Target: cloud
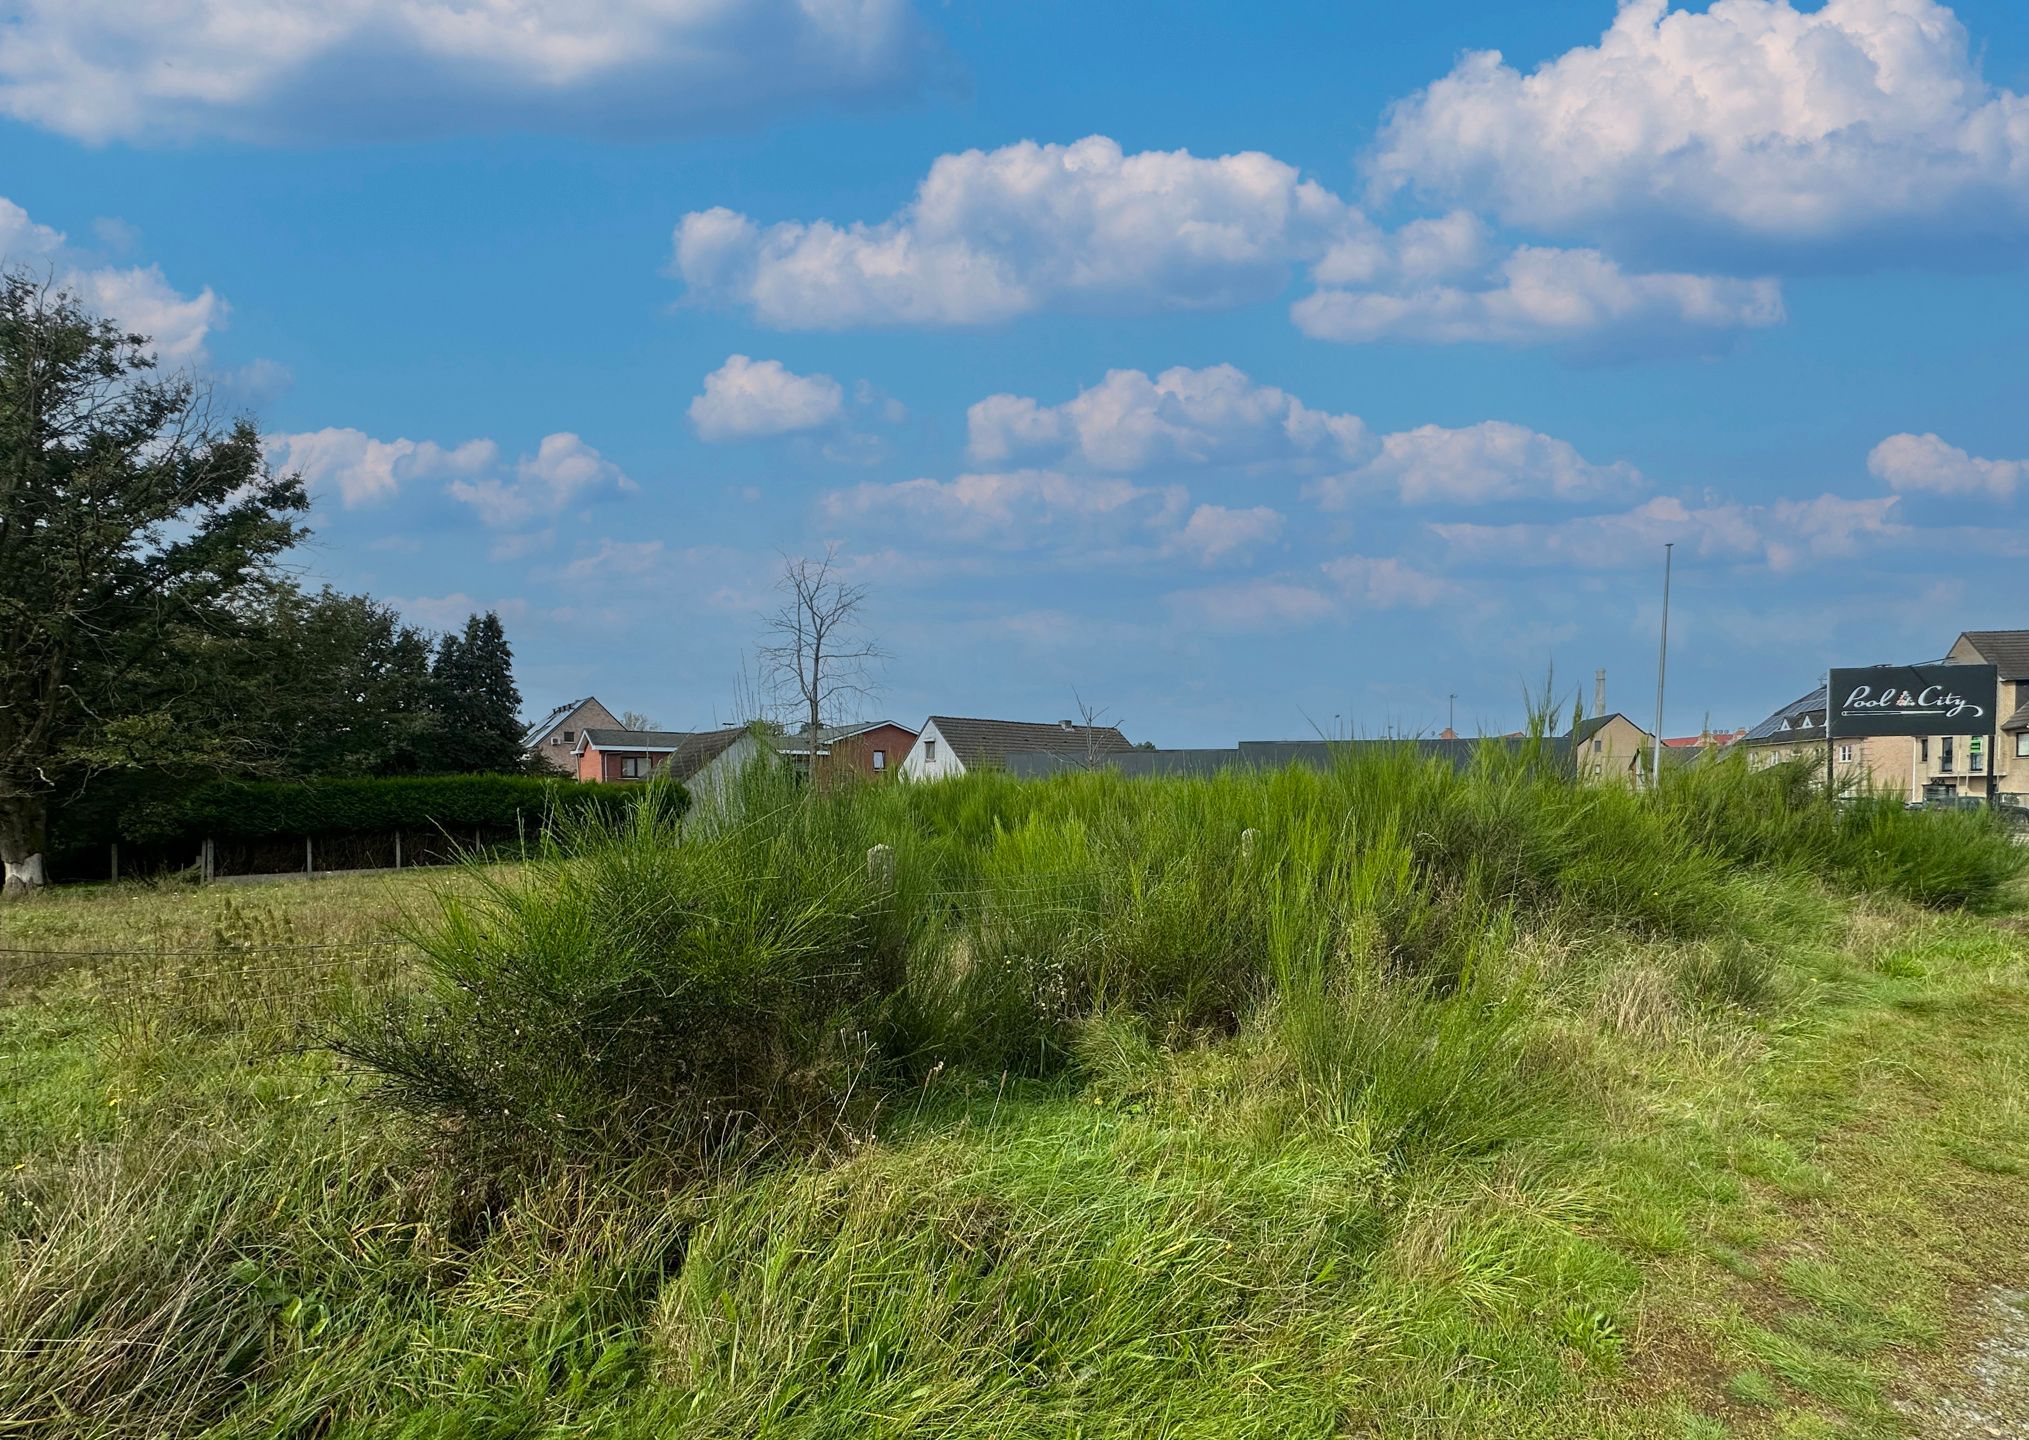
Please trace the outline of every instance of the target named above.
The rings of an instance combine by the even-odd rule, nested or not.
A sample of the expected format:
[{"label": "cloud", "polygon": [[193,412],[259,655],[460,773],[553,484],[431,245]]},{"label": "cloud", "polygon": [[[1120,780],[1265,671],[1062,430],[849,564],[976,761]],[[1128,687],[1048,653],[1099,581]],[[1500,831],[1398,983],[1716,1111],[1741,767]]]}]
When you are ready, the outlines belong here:
[{"label": "cloud", "polygon": [[1182,151],[1128,153],[1106,136],[1091,136],[1069,145],[1030,142],[939,157],[908,206],[881,222],[791,221],[766,226],[724,207],[690,213],[675,227],[674,266],[693,299],[746,306],[760,322],[783,329],[986,325],[1046,310],[1118,313],[1231,307],[1279,295],[1303,266],[1322,290],[1297,304],[1293,318],[1311,336],[1343,341],[1562,343],[1606,335],[1626,345],[1709,343],[1726,332],[1780,322],[1784,311],[1775,281],[1627,272],[1597,251],[1525,247],[1504,252],[1480,220],[1465,211],[1414,221],[1391,233],[1292,166],[1258,151],[1208,158]]},{"label": "cloud", "polygon": [[584,496],[600,490],[632,490],[638,487],[615,465],[573,433],[561,432],[545,436],[534,455],[519,457],[511,475],[491,474],[452,480],[446,491],[454,498],[473,507],[484,525],[501,528],[523,525],[540,518],[560,514]]},{"label": "cloud", "polygon": [[268,0],[17,0],[0,32],[0,113],[90,142],[224,137],[250,141],[400,138],[456,132],[526,130],[677,135],[823,102],[861,102],[914,88],[931,50],[909,0],[611,0],[592,6],[565,0],[328,0],[317,5],[278,6]]},{"label": "cloud", "polygon": [[1920,435],[1904,433],[1885,438],[1870,452],[1867,463],[1870,472],[1898,492],[1949,495],[1987,494],[1999,499],[2009,499],[2029,472],[2029,461],[1976,458],[1932,433]]},{"label": "cloud", "polygon": [[1024,456],[1070,457],[1098,471],[1133,473],[1159,467],[1283,463],[1316,459],[1332,465],[1365,458],[1374,449],[1365,424],[1357,417],[1312,410],[1278,387],[1258,384],[1231,364],[1202,368],[1174,367],[1153,378],[1138,370],[1117,370],[1063,404],[1048,407],[1029,397],[1001,393],[974,404],[968,411],[968,454],[975,463],[998,464]]},{"label": "cloud", "polygon": [[33,221],[21,207],[0,196],[0,262],[46,269],[59,289],[72,293],[85,307],[116,322],[127,331],[149,337],[152,351],[166,364],[202,363],[206,359],[205,342],[210,333],[224,324],[229,306],[208,287],[191,297],[173,289],[158,266],[96,266],[70,245],[64,233]]},{"label": "cloud", "polygon": [[1617,341],[1643,348],[1708,345],[1743,330],[1782,323],[1786,315],[1778,281],[1680,273],[1629,273],[1598,250],[1522,246],[1493,267],[1474,287],[1436,282],[1394,291],[1323,289],[1295,303],[1291,318],[1311,338],[1344,342],[1403,340],[1430,343],[1490,342],[1509,345]]},{"label": "cloud", "polygon": [[1197,506],[1169,542],[1172,549],[1191,556],[1206,565],[1241,556],[1275,540],[1284,528],[1284,516],[1271,508],[1259,506],[1242,509],[1231,509],[1220,505],[1205,504]]},{"label": "cloud", "polygon": [[265,440],[270,463],[280,469],[300,472],[313,493],[335,494],[346,509],[391,499],[407,484],[446,480],[445,493],[472,507],[488,527],[508,528],[557,515],[583,497],[600,490],[633,490],[634,482],[573,433],[561,432],[544,437],[534,455],[523,455],[509,468],[503,467],[497,442],[482,438],[447,447],[431,442],[406,439],[380,440],[351,428],[328,428],[320,431],[273,435]]},{"label": "cloud", "polygon": [[1353,556],[1338,557],[1317,567],[1323,582],[1291,574],[1258,577],[1169,593],[1166,600],[1174,615],[1198,628],[1234,633],[1294,629],[1335,618],[1342,620],[1377,611],[1430,608],[1451,601],[1461,593],[1453,583],[1423,571],[1397,557]]},{"label": "cloud", "polygon": [[993,544],[1008,549],[1030,548],[1047,543],[1087,542],[1105,535],[1157,527],[1174,518],[1185,501],[1180,490],[1144,488],[1122,478],[1076,476],[1045,468],[1003,472],[963,474],[947,481],[925,478],[896,483],[866,483],[829,494],[823,502],[824,517],[833,522],[865,521],[901,525],[944,541]]},{"label": "cloud", "polygon": [[1949,9],[1933,0],[1832,0],[1805,12],[1782,0],[1719,0],[1704,11],[1671,10],[1665,0],[1626,0],[1598,45],[1576,48],[1523,75],[1491,51],[1469,53],[1443,78],[1393,108],[1369,160],[1376,188],[1457,202],[1545,232],[1622,236],[1680,252],[1703,236],[1766,253],[1790,253],[1870,242],[2017,240],[2029,229],[2029,98],[1984,82],[1965,30]]},{"label": "cloud", "polygon": [[837,381],[826,375],[798,376],[774,360],[755,361],[742,354],[734,354],[704,380],[703,392],[692,400],[688,414],[700,438],[713,443],[819,429],[835,424],[844,409],[844,391]]},{"label": "cloud", "polygon": [[491,441],[475,440],[447,449],[433,443],[399,439],[384,442],[355,429],[334,427],[312,432],[272,435],[265,442],[270,463],[280,470],[299,472],[313,493],[335,494],[347,509],[393,497],[406,481],[481,473],[497,462],[498,448]]},{"label": "cloud", "polygon": [[937,158],[909,205],[880,223],[786,222],[765,227],[725,208],[689,213],[675,229],[675,268],[694,297],[748,306],[763,323],[786,329],[838,329],[859,326],[992,324],[1048,308],[1108,312],[1222,307],[1272,297],[1288,283],[1295,264],[1321,256],[1349,214],[1346,204],[1284,162],[1255,151],[1206,159],[1184,151],[1124,153],[1117,141],[1095,135],[1069,145],[1023,142],[992,151],[973,150]]},{"label": "cloud", "polygon": [[1624,461],[1592,464],[1571,443],[1510,422],[1488,421],[1457,429],[1428,425],[1382,437],[1377,456],[1361,467],[1315,481],[1304,492],[1326,509],[1346,509],[1368,495],[1392,493],[1405,504],[1479,504],[1527,499],[1577,501],[1628,495],[1644,487],[1642,473]]},{"label": "cloud", "polygon": [[1325,575],[1343,594],[1369,609],[1428,608],[1447,602],[1460,594],[1457,585],[1413,566],[1398,557],[1371,557],[1354,555],[1334,559],[1321,566]]},{"label": "cloud", "polygon": [[1316,585],[1287,578],[1264,577],[1174,592],[1165,598],[1175,616],[1195,628],[1224,632],[1251,632],[1294,628],[1317,623],[1342,612],[1342,605]]},{"label": "cloud", "polygon": [[1754,506],[1726,500],[1694,505],[1676,497],[1656,497],[1628,511],[1555,522],[1496,525],[1461,523],[1432,525],[1431,529],[1459,555],[1527,566],[1553,565],[1591,569],[1616,569],[1653,564],[1663,543],[1674,541],[1683,552],[1705,558],[1791,571],[1808,559],[1843,557],[1906,536],[1895,497],[1851,499],[1826,494],[1808,500],[1782,500]]}]

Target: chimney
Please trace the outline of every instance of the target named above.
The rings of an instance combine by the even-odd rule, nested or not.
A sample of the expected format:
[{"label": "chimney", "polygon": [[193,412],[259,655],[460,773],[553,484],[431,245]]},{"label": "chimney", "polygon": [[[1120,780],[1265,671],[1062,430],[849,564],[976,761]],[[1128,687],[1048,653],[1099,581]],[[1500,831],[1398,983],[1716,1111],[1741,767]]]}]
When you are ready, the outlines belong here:
[{"label": "chimney", "polygon": [[1595,675],[1595,687],[1591,719],[1601,718],[1605,715],[1606,673],[1605,668],[1599,668]]},{"label": "chimney", "polygon": [[1068,719],[1064,719],[1059,722],[1061,728],[1067,732],[1073,731],[1075,728],[1074,722]]}]

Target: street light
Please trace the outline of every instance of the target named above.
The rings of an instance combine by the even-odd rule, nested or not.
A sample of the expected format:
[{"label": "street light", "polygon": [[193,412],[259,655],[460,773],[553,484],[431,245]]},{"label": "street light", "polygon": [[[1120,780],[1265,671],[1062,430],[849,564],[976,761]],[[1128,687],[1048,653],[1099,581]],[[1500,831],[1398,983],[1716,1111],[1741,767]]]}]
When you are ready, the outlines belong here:
[{"label": "street light", "polygon": [[1659,789],[1664,717],[1664,703],[1671,573],[1674,542],[1665,542],[1665,578],[1659,648],[1659,660],[1655,731],[1653,740],[1651,786]]}]

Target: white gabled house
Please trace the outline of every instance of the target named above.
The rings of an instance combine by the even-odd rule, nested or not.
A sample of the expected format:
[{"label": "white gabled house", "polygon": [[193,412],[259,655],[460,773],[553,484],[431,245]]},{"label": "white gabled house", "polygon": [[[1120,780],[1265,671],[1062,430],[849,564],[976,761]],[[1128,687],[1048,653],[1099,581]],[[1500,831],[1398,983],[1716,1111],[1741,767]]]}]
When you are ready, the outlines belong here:
[{"label": "white gabled house", "polygon": [[936,779],[960,775],[980,768],[1004,768],[1010,755],[1047,754],[1077,762],[1134,748],[1116,726],[1083,726],[1068,720],[1054,723],[1016,722],[934,715],[927,719],[900,766],[903,779]]}]

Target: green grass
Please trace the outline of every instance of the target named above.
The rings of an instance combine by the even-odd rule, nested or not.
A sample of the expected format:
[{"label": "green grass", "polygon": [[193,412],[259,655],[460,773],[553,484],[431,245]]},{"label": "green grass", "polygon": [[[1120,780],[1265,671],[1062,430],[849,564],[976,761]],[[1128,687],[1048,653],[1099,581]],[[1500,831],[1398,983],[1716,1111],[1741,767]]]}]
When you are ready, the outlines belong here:
[{"label": "green grass", "polygon": [[[0,1436],[1681,1436],[1898,1433],[1893,1396],[1950,1361],[1967,1286],[2022,1275],[2029,1177],[2029,934],[2005,914],[2021,858],[1955,817],[1831,811],[1742,773],[1650,803],[1492,764],[1466,777],[1395,757],[1340,773],[1152,783],[1089,776],[1024,786],[996,777],[799,802],[755,781],[743,822],[636,833],[494,872],[208,890],[116,888],[49,895],[0,912],[0,948],[118,953],[0,961]],[[872,843],[894,847],[892,889],[865,864]]]}]

